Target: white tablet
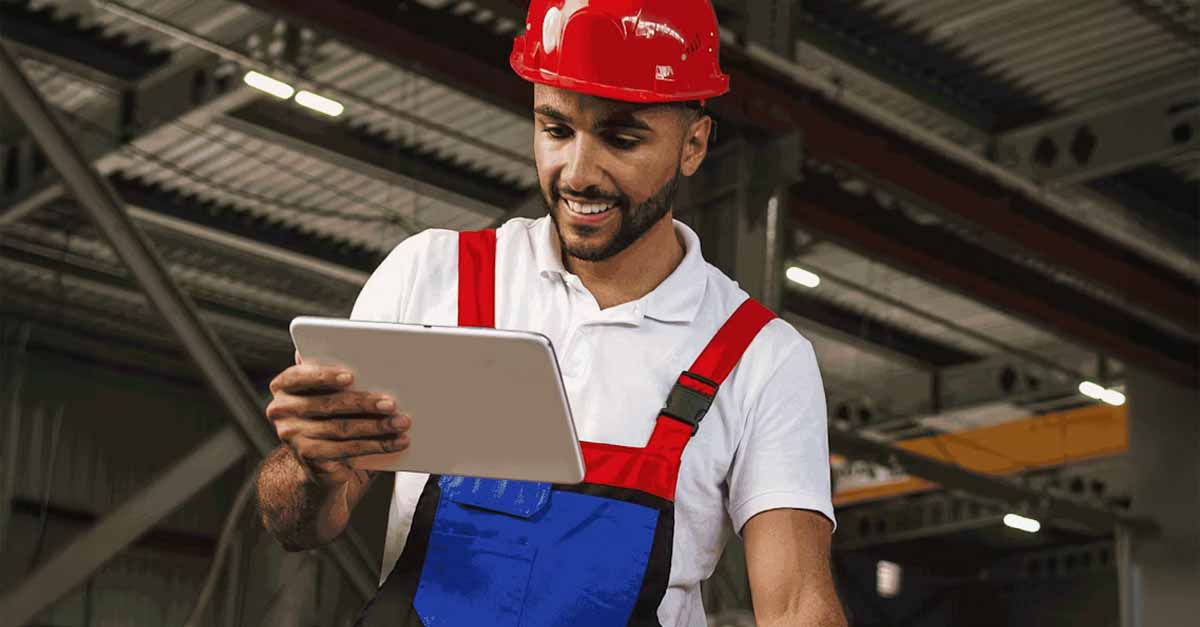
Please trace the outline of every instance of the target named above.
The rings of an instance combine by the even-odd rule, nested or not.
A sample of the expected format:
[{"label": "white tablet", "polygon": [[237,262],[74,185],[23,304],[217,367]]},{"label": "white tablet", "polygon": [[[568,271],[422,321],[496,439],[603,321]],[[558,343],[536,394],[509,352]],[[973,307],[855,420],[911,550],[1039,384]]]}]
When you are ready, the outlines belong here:
[{"label": "white tablet", "polygon": [[401,452],[359,457],[353,464],[364,469],[417,472],[576,484],[583,480],[585,467],[554,351],[549,338],[535,333],[487,329],[353,321],[333,318],[297,317],[290,325],[292,339],[303,360],[344,366],[355,372],[355,389],[389,394],[396,399],[399,411],[412,416],[411,447]]}]

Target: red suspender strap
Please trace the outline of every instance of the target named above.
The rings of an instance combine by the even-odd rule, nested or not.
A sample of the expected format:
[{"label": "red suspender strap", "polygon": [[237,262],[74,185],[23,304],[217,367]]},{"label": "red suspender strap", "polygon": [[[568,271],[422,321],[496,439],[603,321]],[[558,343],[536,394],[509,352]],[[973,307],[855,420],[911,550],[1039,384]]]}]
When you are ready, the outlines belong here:
[{"label": "red suspender strap", "polygon": [[718,386],[725,380],[741,358],[747,348],[763,327],[775,317],[774,313],[754,299],[746,299],[731,316],[711,340],[692,365],[688,372],[706,378]]},{"label": "red suspender strap", "polygon": [[496,233],[494,229],[459,233],[459,256],[458,273],[459,279],[458,326],[487,327],[492,329],[495,325],[495,277]]},{"label": "red suspender strap", "polygon": [[753,299],[746,299],[731,316],[710,341],[690,368],[682,373],[673,388],[662,413],[690,425],[694,434],[720,386],[738,362],[749,345],[765,325],[775,317],[774,313]]},{"label": "red suspender strap", "polygon": [[637,489],[670,500],[674,499],[679,467],[684,449],[712,402],[718,388],[736,365],[749,345],[765,325],[775,317],[771,311],[749,298],[734,312],[708,344],[689,370],[680,375],[658,419],[653,433],[644,449],[583,442],[582,447],[587,470],[584,482]]}]

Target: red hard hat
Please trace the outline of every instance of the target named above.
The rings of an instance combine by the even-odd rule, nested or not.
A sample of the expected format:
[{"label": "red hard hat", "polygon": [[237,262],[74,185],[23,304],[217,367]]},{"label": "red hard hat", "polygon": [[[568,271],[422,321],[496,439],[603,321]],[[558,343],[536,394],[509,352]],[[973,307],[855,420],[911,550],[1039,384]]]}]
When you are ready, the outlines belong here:
[{"label": "red hard hat", "polygon": [[517,74],[529,81],[612,99],[637,102],[662,102],[702,100],[727,93],[730,79],[719,68],[719,37],[716,17],[709,0],[531,0],[525,33],[515,39],[509,62]]}]

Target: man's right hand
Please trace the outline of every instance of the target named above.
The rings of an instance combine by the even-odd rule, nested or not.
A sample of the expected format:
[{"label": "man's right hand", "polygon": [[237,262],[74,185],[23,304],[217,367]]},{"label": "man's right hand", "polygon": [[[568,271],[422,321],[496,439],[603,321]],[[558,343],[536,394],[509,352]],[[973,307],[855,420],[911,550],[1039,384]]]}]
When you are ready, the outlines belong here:
[{"label": "man's right hand", "polygon": [[407,431],[411,425],[411,418],[396,413],[396,400],[384,394],[353,390],[354,374],[345,368],[302,363],[298,363],[280,373],[269,385],[274,398],[265,410],[280,439],[292,452],[313,480],[327,488],[339,487],[347,483],[365,484],[371,474],[367,471],[354,469],[349,465],[353,458],[365,455],[400,451],[410,446]]}]

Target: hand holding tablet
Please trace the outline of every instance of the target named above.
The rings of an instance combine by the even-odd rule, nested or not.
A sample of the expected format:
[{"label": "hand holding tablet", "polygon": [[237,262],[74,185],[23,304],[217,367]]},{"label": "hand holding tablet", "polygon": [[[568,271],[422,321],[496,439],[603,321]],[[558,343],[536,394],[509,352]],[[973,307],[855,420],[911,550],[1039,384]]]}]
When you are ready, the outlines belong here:
[{"label": "hand holding tablet", "polygon": [[[538,334],[490,329],[366,322],[300,316],[291,325],[292,338],[306,365],[322,364],[321,372],[335,372],[333,365],[353,372],[353,388],[329,402],[337,421],[328,430],[345,429],[347,438],[354,438],[364,451],[346,458],[354,469],[422,472],[576,484],[585,476],[582,457],[554,352],[548,339]],[[397,404],[393,410],[383,410],[371,403],[392,399]],[[398,435],[406,427],[408,435]]]}]

